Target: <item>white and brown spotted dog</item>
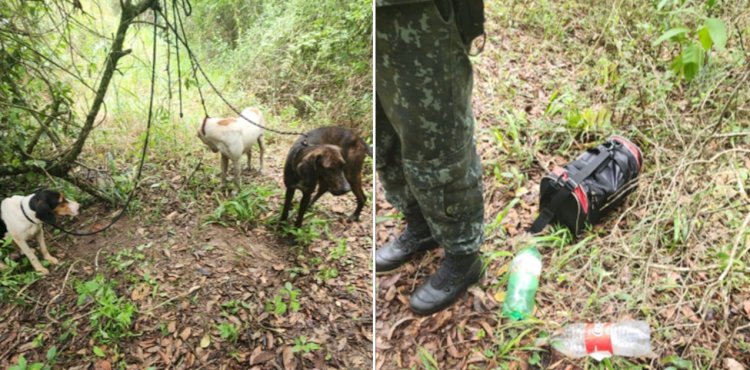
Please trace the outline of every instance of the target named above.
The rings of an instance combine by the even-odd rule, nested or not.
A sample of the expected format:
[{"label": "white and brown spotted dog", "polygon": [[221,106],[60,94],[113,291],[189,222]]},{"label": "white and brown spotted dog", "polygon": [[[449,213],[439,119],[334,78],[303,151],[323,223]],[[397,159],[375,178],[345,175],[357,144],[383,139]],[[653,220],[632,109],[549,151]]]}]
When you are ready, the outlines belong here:
[{"label": "white and brown spotted dog", "polygon": [[[52,256],[47,249],[42,228],[42,224],[55,224],[56,216],[74,216],[78,214],[79,204],[65,198],[63,194],[56,191],[42,190],[28,196],[12,196],[3,200],[0,204],[0,235],[4,238],[6,231],[28,259],[36,271],[46,275],[50,272],[41,265],[34,252],[26,242],[35,236],[44,259],[53,265],[59,263],[58,259]],[[0,268],[6,268],[4,264],[0,261]]]},{"label": "white and brown spotted dog", "polygon": [[240,161],[243,155],[247,155],[249,165],[252,170],[252,148],[256,143],[259,147],[260,164],[259,171],[262,171],[263,163],[264,148],[262,137],[264,130],[248,121],[248,119],[261,125],[265,123],[262,113],[256,108],[246,108],[241,112],[241,117],[235,118],[205,118],[198,131],[198,136],[203,143],[207,145],[212,152],[221,154],[221,174],[222,186],[226,185],[226,181],[228,162],[232,160],[234,172],[234,180],[238,191],[240,190],[242,165]]}]

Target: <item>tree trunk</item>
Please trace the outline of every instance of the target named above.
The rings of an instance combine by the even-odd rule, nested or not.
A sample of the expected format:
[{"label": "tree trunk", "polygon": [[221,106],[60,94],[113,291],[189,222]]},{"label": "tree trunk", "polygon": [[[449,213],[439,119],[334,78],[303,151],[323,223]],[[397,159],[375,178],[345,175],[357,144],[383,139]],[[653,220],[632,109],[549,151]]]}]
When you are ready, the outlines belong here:
[{"label": "tree trunk", "polygon": [[46,169],[33,165],[7,166],[0,166],[0,176],[8,176],[31,172],[43,173],[45,169],[51,175],[58,177],[65,178],[81,153],[84,145],[94,127],[95,122],[105,98],[112,78],[116,69],[119,59],[130,53],[131,49],[123,50],[124,41],[128,30],[137,17],[149,9],[158,6],[158,0],[143,0],[134,6],[130,1],[120,1],[122,10],[118,27],[108,55],[105,61],[105,68],[98,86],[95,97],[80,133],[74,144],[57,159],[45,159]]}]

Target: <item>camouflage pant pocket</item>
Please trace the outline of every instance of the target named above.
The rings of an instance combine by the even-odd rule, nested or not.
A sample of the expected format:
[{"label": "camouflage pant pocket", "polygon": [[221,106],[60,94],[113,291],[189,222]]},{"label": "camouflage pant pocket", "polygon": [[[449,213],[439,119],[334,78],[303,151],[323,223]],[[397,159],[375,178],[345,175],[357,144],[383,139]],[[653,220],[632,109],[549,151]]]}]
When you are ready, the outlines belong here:
[{"label": "camouflage pant pocket", "polygon": [[443,203],[446,219],[458,219],[468,221],[475,219],[477,214],[483,214],[483,200],[481,171],[477,171],[471,168],[466,175],[452,184],[446,185],[443,191]]},{"label": "camouflage pant pocket", "polygon": [[452,223],[470,221],[478,213],[483,213],[483,208],[481,174],[481,165],[473,146],[473,142],[469,142],[454,154],[426,161],[404,161],[404,171],[410,186],[425,216],[439,222]]}]

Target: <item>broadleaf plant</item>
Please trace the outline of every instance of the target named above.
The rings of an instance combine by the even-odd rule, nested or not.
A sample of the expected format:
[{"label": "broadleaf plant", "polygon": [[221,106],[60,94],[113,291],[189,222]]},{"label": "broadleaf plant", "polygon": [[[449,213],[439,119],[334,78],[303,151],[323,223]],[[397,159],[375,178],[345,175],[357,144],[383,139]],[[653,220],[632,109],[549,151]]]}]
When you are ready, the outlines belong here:
[{"label": "broadleaf plant", "polygon": [[686,27],[682,26],[672,28],[666,31],[652,43],[654,47],[668,40],[680,44],[682,52],[674,58],[671,65],[672,70],[678,75],[683,77],[689,81],[693,80],[699,74],[707,60],[706,55],[713,49],[723,50],[726,46],[728,36],[726,24],[721,20],[717,18],[706,18],[703,25],[693,31]]}]

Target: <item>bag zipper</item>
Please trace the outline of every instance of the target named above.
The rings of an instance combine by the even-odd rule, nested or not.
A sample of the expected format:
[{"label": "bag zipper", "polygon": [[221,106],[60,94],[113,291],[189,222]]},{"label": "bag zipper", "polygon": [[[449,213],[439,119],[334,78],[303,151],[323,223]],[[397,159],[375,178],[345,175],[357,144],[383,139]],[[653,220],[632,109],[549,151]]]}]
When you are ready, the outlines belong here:
[{"label": "bag zipper", "polygon": [[[600,208],[600,212],[605,212],[608,206],[609,206],[620,198],[625,195],[625,193],[631,190],[632,188],[637,187],[637,177],[629,181],[622,186],[618,191],[612,194],[609,198],[607,203]],[[632,185],[635,184],[635,186]]]}]

